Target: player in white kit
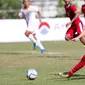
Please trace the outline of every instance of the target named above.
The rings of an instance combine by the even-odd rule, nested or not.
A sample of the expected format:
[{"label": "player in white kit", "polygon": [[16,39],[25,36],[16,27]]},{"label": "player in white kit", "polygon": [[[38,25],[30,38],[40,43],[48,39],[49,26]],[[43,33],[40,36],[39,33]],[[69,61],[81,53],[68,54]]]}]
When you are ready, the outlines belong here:
[{"label": "player in white kit", "polygon": [[[21,9],[18,16],[19,16],[20,20],[23,16],[25,18],[27,26],[27,28],[25,32],[25,34],[34,44],[34,48],[38,47],[36,46],[40,47],[42,55],[43,54],[44,54],[45,49],[41,43],[40,40],[39,41],[36,37],[36,31],[38,27],[37,24],[37,20],[36,22],[37,18],[36,20],[36,14],[37,12],[40,17],[40,13],[39,10],[35,7],[31,5],[30,4],[30,0],[23,0],[24,8]],[[41,19],[39,19],[40,21],[41,23]]]}]

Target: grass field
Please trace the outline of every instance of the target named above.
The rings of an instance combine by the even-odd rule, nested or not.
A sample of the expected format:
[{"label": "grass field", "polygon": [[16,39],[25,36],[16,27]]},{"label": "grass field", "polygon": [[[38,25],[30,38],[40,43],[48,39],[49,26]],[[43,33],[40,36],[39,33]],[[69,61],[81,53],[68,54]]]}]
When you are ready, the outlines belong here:
[{"label": "grass field", "polygon": [[[85,47],[79,42],[75,42],[58,41],[54,42],[43,42],[43,44],[46,48],[46,53],[44,55],[40,54],[40,49],[38,48],[37,50],[33,50],[32,45],[32,43],[26,43],[28,42],[22,43],[0,43],[0,85],[84,85],[85,83],[85,68],[82,69],[77,72],[76,74],[80,74],[78,76],[74,76],[69,79],[65,79],[58,76],[59,75],[54,75],[58,73],[58,72],[62,72],[70,70],[81,58],[84,55],[85,51]],[[38,76],[36,80],[28,80],[26,77],[26,72],[29,68],[33,68],[37,70],[38,74]]]}]

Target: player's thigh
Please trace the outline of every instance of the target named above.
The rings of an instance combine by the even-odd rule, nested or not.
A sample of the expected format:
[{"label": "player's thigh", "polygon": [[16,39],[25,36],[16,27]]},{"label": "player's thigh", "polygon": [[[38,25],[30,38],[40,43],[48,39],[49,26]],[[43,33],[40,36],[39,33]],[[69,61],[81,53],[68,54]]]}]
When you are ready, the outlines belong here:
[{"label": "player's thigh", "polygon": [[29,25],[28,26],[25,32],[25,35],[28,36],[33,33],[35,29],[34,28],[33,26]]},{"label": "player's thigh", "polygon": [[29,24],[27,29],[32,32],[34,32],[38,27],[36,23],[32,23],[30,24]]}]

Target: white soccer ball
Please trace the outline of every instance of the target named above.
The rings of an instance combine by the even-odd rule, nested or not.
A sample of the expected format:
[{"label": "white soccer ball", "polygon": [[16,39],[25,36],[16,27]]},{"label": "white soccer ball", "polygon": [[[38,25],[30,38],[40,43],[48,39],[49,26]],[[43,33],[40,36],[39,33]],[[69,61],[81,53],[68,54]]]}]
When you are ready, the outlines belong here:
[{"label": "white soccer ball", "polygon": [[37,78],[37,74],[38,75],[36,70],[34,69],[30,69],[26,72],[26,76],[29,80],[33,80]]}]

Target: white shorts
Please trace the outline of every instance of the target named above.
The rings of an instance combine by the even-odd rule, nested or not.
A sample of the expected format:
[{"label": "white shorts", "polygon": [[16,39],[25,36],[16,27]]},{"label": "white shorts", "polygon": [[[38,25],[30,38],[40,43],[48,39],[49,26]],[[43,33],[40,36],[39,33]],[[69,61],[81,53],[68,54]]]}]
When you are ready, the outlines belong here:
[{"label": "white shorts", "polygon": [[26,30],[27,30],[33,33],[38,29],[38,25],[35,21],[34,23],[29,23],[29,25],[28,25]]}]

